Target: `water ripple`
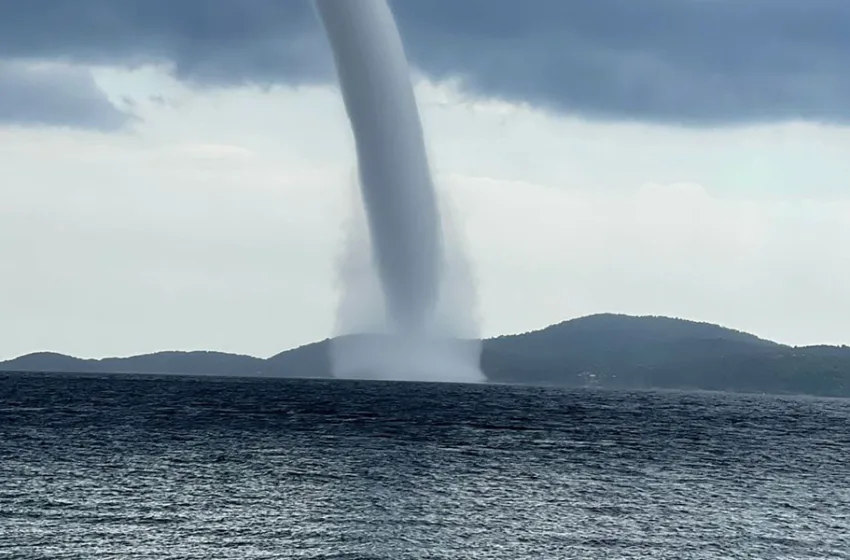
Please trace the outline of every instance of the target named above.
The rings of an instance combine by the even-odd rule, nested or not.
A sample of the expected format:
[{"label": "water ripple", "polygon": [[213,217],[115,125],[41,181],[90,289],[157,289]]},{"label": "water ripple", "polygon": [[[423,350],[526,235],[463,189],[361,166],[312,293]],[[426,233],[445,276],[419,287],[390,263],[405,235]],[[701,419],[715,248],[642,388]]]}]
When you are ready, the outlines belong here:
[{"label": "water ripple", "polygon": [[0,551],[13,551],[13,558],[133,558],[490,559],[603,558],[642,559],[761,558],[779,559],[850,558],[850,401],[713,394],[596,392],[498,386],[184,378],[20,376],[0,376]]}]

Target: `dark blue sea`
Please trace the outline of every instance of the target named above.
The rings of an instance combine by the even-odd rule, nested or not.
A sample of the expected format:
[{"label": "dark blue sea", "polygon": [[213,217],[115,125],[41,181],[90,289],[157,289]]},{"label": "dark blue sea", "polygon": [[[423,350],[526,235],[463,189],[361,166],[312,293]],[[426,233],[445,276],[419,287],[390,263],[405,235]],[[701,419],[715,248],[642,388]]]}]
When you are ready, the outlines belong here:
[{"label": "dark blue sea", "polygon": [[500,386],[342,381],[0,374],[0,559],[246,559],[269,558],[330,559],[781,559],[850,558],[850,401],[791,397],[665,392],[620,392]]}]

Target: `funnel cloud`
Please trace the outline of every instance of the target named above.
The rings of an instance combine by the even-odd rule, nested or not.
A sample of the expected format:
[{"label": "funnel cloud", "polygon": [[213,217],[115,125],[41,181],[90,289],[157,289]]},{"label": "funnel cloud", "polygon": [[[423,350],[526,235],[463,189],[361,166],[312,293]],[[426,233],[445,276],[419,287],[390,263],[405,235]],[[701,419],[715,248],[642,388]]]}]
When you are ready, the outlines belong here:
[{"label": "funnel cloud", "polygon": [[440,203],[431,175],[423,134],[402,42],[392,14],[385,0],[315,0],[315,5],[331,45],[342,94],[356,144],[359,192],[355,198],[341,271],[342,291],[339,313],[339,335],[332,348],[332,365],[336,376],[455,381],[483,381],[479,366],[480,348],[474,328],[474,290],[458,239]]}]

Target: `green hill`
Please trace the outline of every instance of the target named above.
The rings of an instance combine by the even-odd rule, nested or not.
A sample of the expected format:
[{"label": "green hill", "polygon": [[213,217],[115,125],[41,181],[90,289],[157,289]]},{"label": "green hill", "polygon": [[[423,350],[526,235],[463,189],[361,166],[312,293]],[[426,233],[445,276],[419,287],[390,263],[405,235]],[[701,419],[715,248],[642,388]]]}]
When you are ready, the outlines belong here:
[{"label": "green hill", "polygon": [[[787,393],[838,396],[850,396],[850,348],[830,346],[791,347],[762,339],[750,334],[710,324],[670,318],[600,314],[563,322],[538,331],[489,339],[483,342],[482,368],[490,382],[552,385],[572,387],[697,389],[743,392]],[[163,352],[132,357],[84,360],[53,353],[36,353],[0,363],[0,371],[43,372],[88,372],[198,374],[287,377],[329,377],[328,340],[279,353],[267,359],[214,352]]]}]

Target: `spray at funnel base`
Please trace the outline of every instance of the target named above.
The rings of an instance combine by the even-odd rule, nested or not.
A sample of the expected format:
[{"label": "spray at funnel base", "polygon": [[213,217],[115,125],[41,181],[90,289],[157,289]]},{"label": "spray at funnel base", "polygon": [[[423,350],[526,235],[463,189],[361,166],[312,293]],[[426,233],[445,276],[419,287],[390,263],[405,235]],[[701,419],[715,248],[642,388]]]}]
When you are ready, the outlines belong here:
[{"label": "spray at funnel base", "polygon": [[446,225],[432,180],[419,117],[402,42],[386,0],[315,0],[315,4],[331,44],[343,97],[356,143],[361,205],[356,205],[342,273],[343,291],[339,319],[340,335],[332,347],[332,365],[337,376],[433,380],[478,381],[483,379],[479,369],[480,347],[472,328],[474,290],[457,245],[449,246]]}]

